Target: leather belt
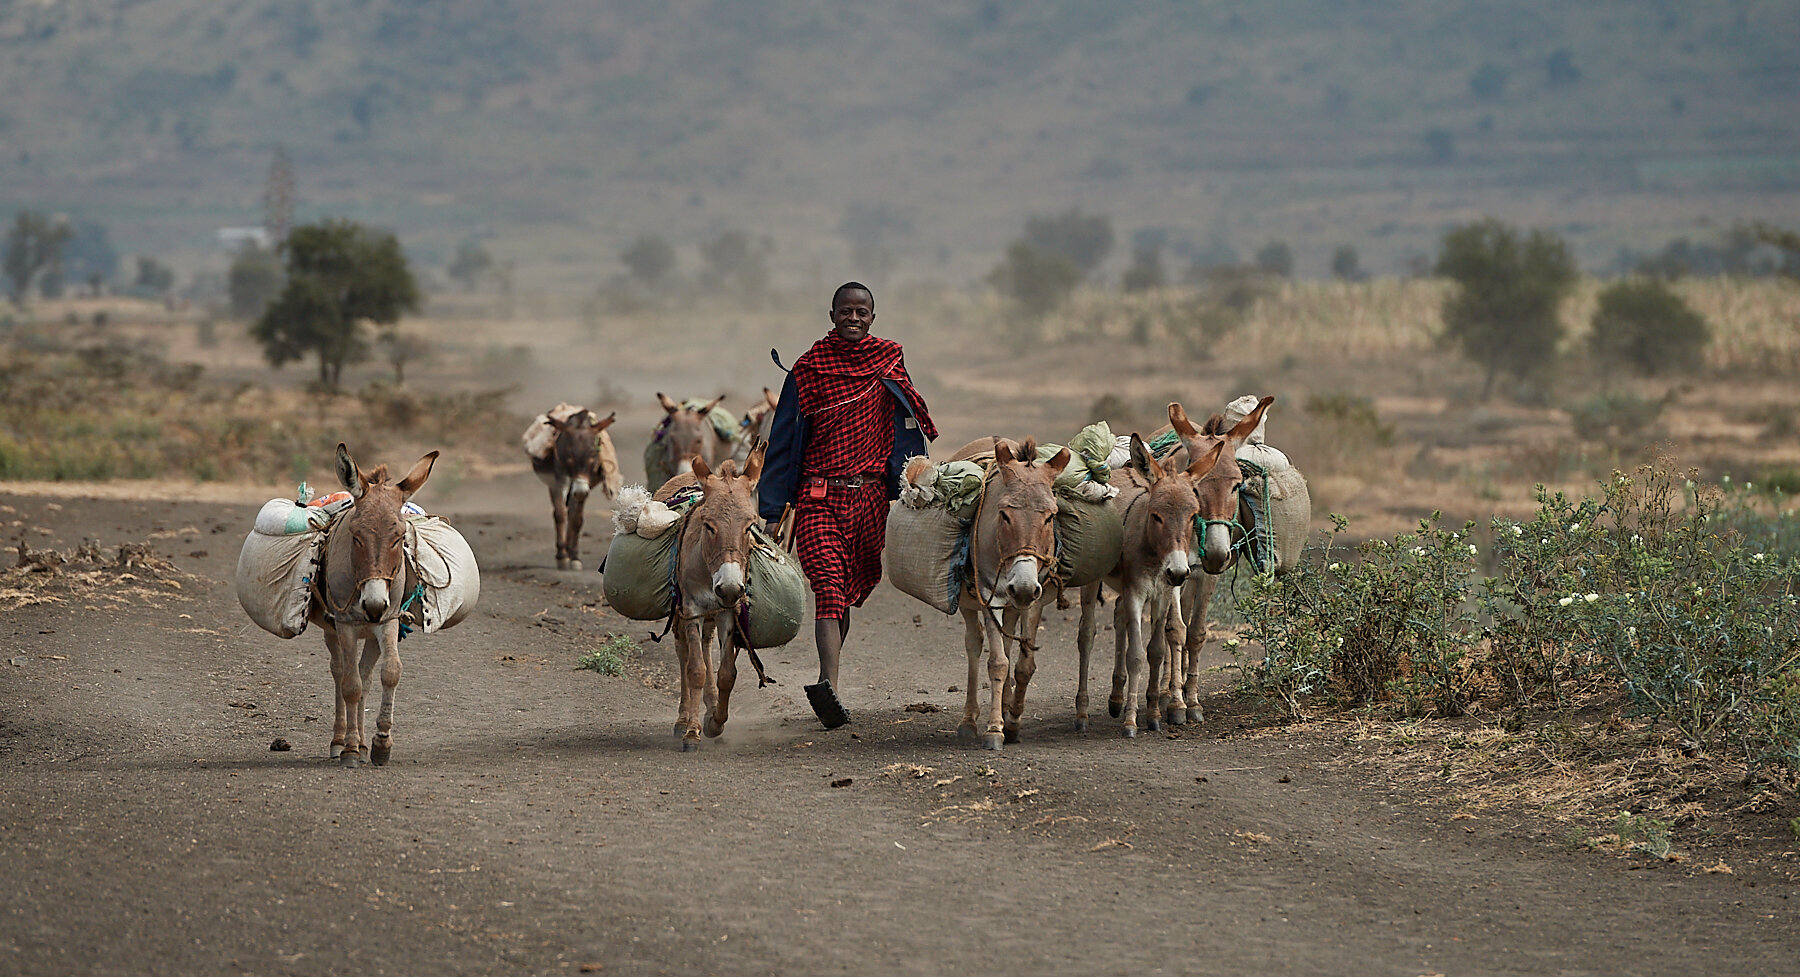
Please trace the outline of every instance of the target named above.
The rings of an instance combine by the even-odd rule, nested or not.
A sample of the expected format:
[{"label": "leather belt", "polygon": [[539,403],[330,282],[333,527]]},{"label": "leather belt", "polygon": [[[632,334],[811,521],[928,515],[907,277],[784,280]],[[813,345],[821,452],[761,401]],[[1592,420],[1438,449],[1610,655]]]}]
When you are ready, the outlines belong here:
[{"label": "leather belt", "polygon": [[859,489],[865,484],[876,480],[881,477],[881,473],[866,473],[845,477],[828,477],[824,480],[829,487],[853,490]]}]

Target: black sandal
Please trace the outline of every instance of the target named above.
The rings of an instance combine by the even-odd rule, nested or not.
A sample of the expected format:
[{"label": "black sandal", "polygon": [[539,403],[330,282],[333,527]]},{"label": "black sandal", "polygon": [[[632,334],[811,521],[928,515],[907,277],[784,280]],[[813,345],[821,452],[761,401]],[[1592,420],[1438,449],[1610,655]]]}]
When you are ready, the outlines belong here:
[{"label": "black sandal", "polygon": [[835,729],[849,722],[850,716],[839,700],[828,680],[823,680],[817,684],[803,686],[810,704],[825,729]]}]

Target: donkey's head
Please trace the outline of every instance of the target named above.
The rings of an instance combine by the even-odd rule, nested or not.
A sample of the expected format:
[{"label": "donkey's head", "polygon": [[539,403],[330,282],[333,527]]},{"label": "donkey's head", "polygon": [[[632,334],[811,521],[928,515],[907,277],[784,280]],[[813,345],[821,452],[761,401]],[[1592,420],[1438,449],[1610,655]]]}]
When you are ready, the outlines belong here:
[{"label": "donkey's head", "polygon": [[569,492],[574,497],[585,497],[591,489],[590,482],[599,469],[598,435],[616,421],[616,411],[601,420],[591,411],[583,409],[563,420],[549,419],[555,430],[554,457],[559,473],[569,476],[571,480]]},{"label": "donkey's head", "polygon": [[693,471],[693,460],[697,455],[711,459],[719,439],[710,419],[710,412],[725,399],[724,395],[698,408],[687,408],[659,391],[656,396],[666,412],[666,418],[660,423],[656,442],[662,453],[665,468],[671,475]]},{"label": "donkey's head", "polygon": [[1209,420],[1206,431],[1195,427],[1179,403],[1171,403],[1168,408],[1171,425],[1181,439],[1190,459],[1196,459],[1196,464],[1210,456],[1212,462],[1205,470],[1197,486],[1204,537],[1201,542],[1202,565],[1208,574],[1219,574],[1230,564],[1234,545],[1242,540],[1245,530],[1238,517],[1243,475],[1237,463],[1236,452],[1255,430],[1275,397],[1262,397],[1255,409],[1231,428],[1218,433],[1223,426],[1217,415]]},{"label": "donkey's head", "polygon": [[1036,462],[1037,447],[1034,439],[1027,438],[1014,455],[1012,442],[996,438],[994,449],[998,480],[995,504],[997,514],[993,530],[996,575],[994,595],[1016,606],[1027,606],[1042,596],[1044,579],[1055,567],[1055,538],[1054,523],[1058,508],[1052,489],[1054,479],[1066,468],[1072,456],[1066,447],[1044,463]]},{"label": "donkey's head", "polygon": [[1194,524],[1202,509],[1198,488],[1203,477],[1217,462],[1216,452],[1224,450],[1222,441],[1184,470],[1166,468],[1158,462],[1140,437],[1134,433],[1130,439],[1131,462],[1149,479],[1150,486],[1143,500],[1145,514],[1141,540],[1142,550],[1136,556],[1137,565],[1157,567],[1165,584],[1178,587],[1184,583],[1192,572],[1191,553],[1194,547]]},{"label": "donkey's head", "polygon": [[350,592],[330,595],[330,603],[341,608],[340,612],[374,623],[399,610],[404,582],[403,547],[406,526],[401,507],[426,481],[440,452],[433,451],[420,458],[405,477],[396,483],[390,481],[389,469],[384,463],[365,473],[354,463],[344,443],[337,445],[336,471],[341,484],[350,492],[354,503],[337,532],[347,532],[350,538]]},{"label": "donkey's head", "polygon": [[764,461],[766,448],[759,444],[749,455],[740,474],[735,461],[728,459],[714,472],[703,458],[694,458],[693,472],[704,494],[689,516],[690,526],[697,526],[699,555],[714,596],[723,607],[733,606],[743,596],[746,585],[746,565],[752,543],[751,528],[759,524],[755,492]]}]

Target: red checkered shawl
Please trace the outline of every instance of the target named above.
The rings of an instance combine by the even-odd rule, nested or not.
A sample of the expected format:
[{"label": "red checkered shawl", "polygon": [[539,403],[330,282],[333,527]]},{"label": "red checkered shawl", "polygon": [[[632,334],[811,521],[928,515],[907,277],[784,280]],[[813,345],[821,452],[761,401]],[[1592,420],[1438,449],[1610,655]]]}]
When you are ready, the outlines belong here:
[{"label": "red checkered shawl", "polygon": [[844,475],[882,469],[893,446],[892,409],[883,410],[889,399],[883,380],[896,383],[927,438],[934,438],[937,432],[924,402],[904,368],[902,345],[891,340],[869,336],[856,343],[845,342],[834,331],[814,343],[795,363],[792,373],[798,396],[798,410],[810,420],[814,432],[805,454],[805,469],[813,474]]}]

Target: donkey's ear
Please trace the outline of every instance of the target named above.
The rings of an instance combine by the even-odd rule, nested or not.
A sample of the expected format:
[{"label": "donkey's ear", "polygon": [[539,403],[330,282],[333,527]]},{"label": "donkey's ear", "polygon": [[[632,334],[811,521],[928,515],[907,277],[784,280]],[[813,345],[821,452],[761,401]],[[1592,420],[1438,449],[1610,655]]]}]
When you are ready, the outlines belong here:
[{"label": "donkey's ear", "polygon": [[1045,463],[1047,469],[1053,479],[1062,473],[1073,457],[1069,448],[1065,447],[1060,450]]},{"label": "donkey's ear", "polygon": [[1165,473],[1163,468],[1157,461],[1147,445],[1137,433],[1133,432],[1130,437],[1130,454],[1131,464],[1147,475],[1153,484],[1161,479]]},{"label": "donkey's ear", "polygon": [[1190,420],[1183,405],[1178,402],[1172,402],[1167,406],[1168,417],[1173,428],[1179,436],[1185,439],[1191,439],[1200,433]]},{"label": "donkey's ear", "polygon": [[617,419],[616,410],[604,418],[594,423],[594,430],[597,434],[613,424]]},{"label": "donkey's ear", "polygon": [[662,392],[657,392],[656,396],[660,404],[666,412],[673,414],[680,409],[679,405]]},{"label": "donkey's ear", "polygon": [[698,413],[705,414],[709,414],[713,409],[717,408],[722,401],[726,399],[726,395],[722,394],[711,402],[699,409]]},{"label": "donkey's ear", "polygon": [[750,480],[750,487],[753,492],[760,478],[766,456],[767,444],[759,441],[752,447],[745,461],[743,475]]},{"label": "donkey's ear", "polygon": [[439,455],[439,451],[433,450],[420,458],[410,471],[396,486],[402,494],[403,499],[408,498],[418,490],[426,481]]},{"label": "donkey's ear", "polygon": [[712,475],[712,470],[702,455],[693,455],[691,465],[692,471],[696,478],[702,482]]},{"label": "donkey's ear", "polygon": [[356,499],[361,499],[365,486],[360,476],[360,472],[349,453],[345,443],[340,442],[337,447],[336,464],[336,471],[340,484]]},{"label": "donkey's ear", "polygon": [[1222,440],[1217,443],[1203,455],[1192,463],[1186,471],[1190,476],[1203,477],[1214,470],[1219,462],[1222,454],[1227,446],[1227,442]]},{"label": "donkey's ear", "polygon": [[1267,409],[1275,400],[1275,396],[1268,396],[1261,399],[1255,409],[1232,428],[1227,436],[1232,440],[1241,441],[1248,438],[1261,422]]},{"label": "donkey's ear", "polygon": [[995,437],[994,444],[994,452],[996,463],[1002,466],[1013,461],[1014,457],[1010,441]]},{"label": "donkey's ear", "polygon": [[763,398],[768,407],[772,408],[778,406],[778,396],[776,392],[767,387],[763,387]]}]

